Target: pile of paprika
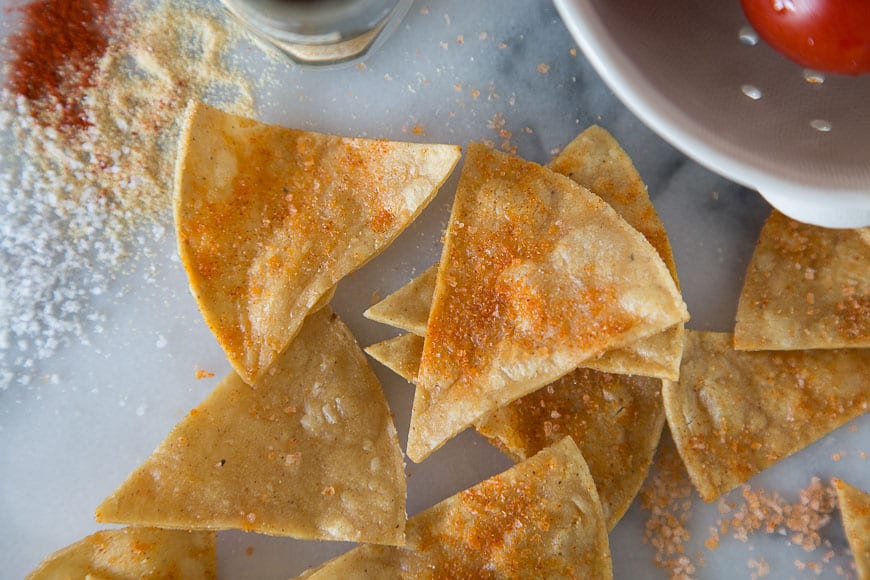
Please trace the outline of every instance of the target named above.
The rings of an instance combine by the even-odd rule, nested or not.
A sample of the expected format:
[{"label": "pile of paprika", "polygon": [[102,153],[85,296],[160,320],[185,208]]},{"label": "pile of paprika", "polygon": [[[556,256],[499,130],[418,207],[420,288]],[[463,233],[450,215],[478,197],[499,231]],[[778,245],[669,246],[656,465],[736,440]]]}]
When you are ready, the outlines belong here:
[{"label": "pile of paprika", "polygon": [[91,87],[93,74],[99,60],[108,47],[109,39],[111,0],[35,0],[17,8],[24,18],[19,31],[8,40],[12,55],[7,83],[10,91],[31,101],[31,115],[44,126],[52,126],[63,131],[85,128],[89,125],[82,103],[86,90]]}]

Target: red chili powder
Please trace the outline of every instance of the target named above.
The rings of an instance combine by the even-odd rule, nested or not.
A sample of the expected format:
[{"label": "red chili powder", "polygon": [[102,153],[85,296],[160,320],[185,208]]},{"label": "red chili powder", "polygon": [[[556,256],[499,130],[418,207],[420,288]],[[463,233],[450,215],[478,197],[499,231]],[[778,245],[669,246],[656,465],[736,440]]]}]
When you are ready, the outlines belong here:
[{"label": "red chili powder", "polygon": [[23,16],[22,29],[10,38],[9,45],[12,51],[11,68],[8,80],[10,90],[33,102],[33,116],[42,123],[53,125],[60,129],[71,130],[90,126],[80,104],[85,90],[92,85],[92,74],[100,57],[104,54],[108,45],[107,16],[110,10],[111,0],[35,0],[17,8]]}]

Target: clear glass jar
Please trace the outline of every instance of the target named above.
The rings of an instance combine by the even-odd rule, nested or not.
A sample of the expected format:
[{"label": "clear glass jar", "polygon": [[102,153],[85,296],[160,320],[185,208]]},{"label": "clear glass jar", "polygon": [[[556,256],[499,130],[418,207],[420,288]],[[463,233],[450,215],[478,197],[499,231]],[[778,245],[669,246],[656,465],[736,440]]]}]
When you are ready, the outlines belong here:
[{"label": "clear glass jar", "polygon": [[225,8],[264,41],[277,48],[298,64],[316,66],[326,66],[354,62],[362,59],[379,47],[405,15],[413,0],[221,0]]}]

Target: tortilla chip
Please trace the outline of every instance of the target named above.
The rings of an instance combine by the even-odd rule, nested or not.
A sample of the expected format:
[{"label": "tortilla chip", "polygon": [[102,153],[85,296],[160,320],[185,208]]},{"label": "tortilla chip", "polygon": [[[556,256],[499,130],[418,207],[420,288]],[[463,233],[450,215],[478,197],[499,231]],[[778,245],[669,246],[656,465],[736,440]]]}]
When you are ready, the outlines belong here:
[{"label": "tortilla chip", "polygon": [[[643,234],[660,255],[679,288],[673,253],[664,228],[649,198],[646,188],[628,156],[608,132],[597,126],[592,126],[583,132],[552,161],[549,167],[592,191],[607,202],[633,227]],[[611,350],[594,359],[584,361],[580,366],[610,373],[647,376],[677,380],[682,352],[683,324],[678,324],[660,333],[637,341],[622,348]],[[365,317],[424,336],[435,285],[437,268],[433,266],[408,284],[366,311]]]},{"label": "tortilla chip", "polygon": [[447,499],[409,520],[407,530],[409,543],[405,548],[359,547],[302,576],[311,579],[344,578],[612,578],[612,569],[607,534],[596,490],[583,457],[571,439],[567,438],[507,471]]},{"label": "tortilla chip", "polygon": [[[523,461],[564,437],[571,436],[578,445],[587,462],[598,491],[608,529],[612,529],[628,509],[647,475],[655,453],[665,420],[660,381],[652,378],[601,373],[590,369],[578,369],[564,377],[495,411],[476,426],[477,430],[516,462]],[[424,339],[412,334],[406,334],[365,348],[368,354],[410,382],[415,381]]]},{"label": "tortilla chip", "polygon": [[102,531],[91,535],[52,554],[27,576],[27,580],[48,580],[88,578],[98,579],[175,579],[186,578],[217,579],[216,540],[214,532],[194,532],[148,528],[129,527],[120,529]]},{"label": "tortilla chip", "polygon": [[665,420],[661,394],[661,381],[657,379],[604,373],[589,369],[578,369],[546,386],[495,411],[475,428],[516,461],[522,461],[565,436],[571,436],[578,444],[597,487],[608,529],[612,529],[628,509],[649,471],[662,431]]},{"label": "tortilla chip", "polygon": [[650,200],[646,187],[630,158],[611,134],[600,126],[592,125],[581,133],[556,156],[547,167],[564,175],[593,192],[605,201],[627,222],[644,236],[661,256],[673,278],[677,281],[677,271],[672,249],[663,224]]},{"label": "tortilla chip", "polygon": [[262,124],[196,103],[191,109],[176,169],[175,217],[180,254],[200,311],[237,372],[248,384],[255,382],[288,346],[306,316],[332,286],[383,250],[430,202],[457,162],[461,153],[457,146],[402,143],[330,136]]},{"label": "tortilla chip", "polygon": [[870,495],[837,478],[834,482],[837,490],[839,506],[841,511],[844,529],[849,545],[854,557],[859,579],[870,579]]},{"label": "tortilla chip", "polygon": [[663,330],[688,318],[687,310],[665,265],[650,244],[595,195],[566,178],[530,162],[472,143],[469,148],[449,223],[421,361],[409,435],[408,456],[417,463],[456,434],[490,412],[567,374],[585,360]]},{"label": "tortilla chip", "polygon": [[[645,185],[630,158],[610,133],[601,127],[593,125],[585,130],[562,150],[549,164],[550,169],[567,176],[603,199],[630,225],[643,235],[656,250],[664,262],[679,289],[679,283],[673,252],[665,229],[650,199]],[[597,359],[586,361],[582,366],[609,373],[649,376],[671,380],[678,380],[683,341],[684,325],[678,324],[663,332],[607,352]]]},{"label": "tortilla chip", "polygon": [[425,335],[430,310],[435,289],[438,266],[433,265],[399,289],[365,311],[364,316],[368,319],[402,329],[421,337]]},{"label": "tortilla chip", "polygon": [[668,424],[693,483],[704,500],[712,501],[781,459],[804,448],[852,419],[865,413],[868,408],[867,378],[870,374],[870,356],[856,349],[750,352],[734,351],[732,334],[687,331],[679,383],[664,381],[663,395]]},{"label": "tortilla chip", "polygon": [[401,449],[383,391],[346,325],[327,307],[310,316],[288,350],[252,388],[232,373],[168,435],[153,454],[96,510],[97,521],[189,529],[236,529],[304,539],[341,540],[399,545],[403,543],[406,486]]},{"label": "tortilla chip", "polygon": [[364,349],[367,354],[409,382],[415,384],[422,354],[424,339],[414,334],[409,333],[368,346]]},{"label": "tortilla chip", "polygon": [[738,306],[734,340],[736,348],[742,350],[776,350],[862,348],[870,347],[870,228],[860,229],[830,229],[799,223],[774,210],[763,227],[748,269]]}]

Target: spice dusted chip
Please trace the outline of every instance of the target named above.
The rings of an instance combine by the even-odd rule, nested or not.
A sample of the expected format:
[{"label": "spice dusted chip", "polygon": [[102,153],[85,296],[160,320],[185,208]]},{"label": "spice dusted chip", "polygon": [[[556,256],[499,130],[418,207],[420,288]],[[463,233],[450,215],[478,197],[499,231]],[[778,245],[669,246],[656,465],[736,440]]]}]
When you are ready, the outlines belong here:
[{"label": "spice dusted chip", "polygon": [[[592,126],[584,131],[549,164],[550,169],[567,176],[580,185],[587,188],[607,202],[614,210],[645,237],[659,254],[679,288],[673,253],[663,225],[650,200],[645,186],[629,157],[607,131],[597,126]],[[599,357],[584,361],[580,366],[595,369],[603,372],[656,377],[672,380],[677,380],[682,351],[683,327],[682,322],[658,334],[641,339],[629,345],[606,352]],[[438,268],[432,267],[397,291],[369,309],[365,314],[368,318],[424,336]]]},{"label": "spice dusted chip", "polygon": [[571,436],[577,443],[586,461],[598,491],[608,529],[612,529],[625,513],[647,476],[661,435],[665,420],[660,379],[604,373],[590,369],[577,369],[547,386],[498,409],[476,425],[476,429],[516,461],[522,461],[565,436]]},{"label": "spice dusted chip", "polygon": [[[603,373],[589,369],[577,369],[553,383],[498,409],[475,425],[475,429],[515,461],[522,461],[566,436],[571,436],[581,450],[597,487],[608,529],[612,529],[629,507],[649,471],[665,421],[660,379]],[[412,334],[406,334],[365,348],[368,354],[410,382],[415,382],[424,339]]]},{"label": "spice dusted chip", "polygon": [[399,289],[375,304],[364,312],[364,316],[368,319],[395,327],[415,334],[419,336],[425,336],[426,328],[436,283],[437,271],[437,265],[433,265],[421,274]]},{"label": "spice dusted chip", "polygon": [[859,229],[830,229],[799,223],[774,210],[764,225],[748,268],[738,307],[734,338],[735,348],[742,350],[773,350],[870,348],[870,227]]},{"label": "spice dusted chip", "polygon": [[445,500],[409,520],[407,529],[408,545],[401,548],[374,546],[359,547],[302,576],[309,579],[348,578],[612,578],[612,568],[607,533],[597,493],[582,455],[569,436],[562,441],[508,470]]},{"label": "spice dusted chip", "polygon": [[97,532],[52,554],[27,576],[27,580],[53,580],[61,578],[125,579],[142,578],[166,579],[181,578],[217,579],[216,541],[215,532],[171,530],[143,527],[129,527]]},{"label": "spice dusted chip", "polygon": [[624,219],[644,236],[661,256],[673,278],[677,281],[677,272],[672,249],[663,224],[650,200],[647,190],[631,159],[611,134],[600,126],[592,125],[582,132],[553,159],[548,166],[552,170],[564,175],[590,190],[607,202]]},{"label": "spice dusted chip", "polygon": [[545,385],[576,368],[584,360],[664,330],[688,318],[688,313],[668,270],[652,246],[598,197],[565,177],[531,163],[472,142],[465,161],[446,235],[425,339],[412,414],[407,456],[418,463],[454,435],[495,409]]},{"label": "spice dusted chip", "polygon": [[383,250],[429,203],[458,161],[460,152],[457,146],[417,144],[335,137],[262,124],[196,103],[191,108],[176,168],[175,216],[180,255],[200,310],[239,375],[249,384],[255,382],[287,347],[307,315],[337,282]]},{"label": "spice dusted chip", "polygon": [[870,494],[858,489],[839,479],[835,479],[834,484],[837,490],[838,501],[842,516],[843,524],[848,542],[854,557],[858,575],[861,580],[870,579]]},{"label": "spice dusted chip", "polygon": [[356,541],[396,545],[404,542],[406,484],[401,449],[383,391],[346,325],[327,307],[311,315],[292,344],[272,368],[250,387],[233,373],[177,425],[149,458],[96,510],[97,521],[189,529],[240,529],[272,535],[311,539]]},{"label": "spice dusted chip", "polygon": [[[585,130],[563,149],[549,164],[550,169],[565,175],[602,198],[631,226],[643,235],[655,249],[666,265],[678,288],[679,284],[673,253],[666,231],[650,199],[645,185],[630,158],[610,133],[601,127],[593,125]],[[649,376],[672,380],[678,380],[684,330],[681,322],[659,333],[607,352],[597,359],[586,361],[582,366],[610,373]]]},{"label": "spice dusted chip", "polygon": [[687,331],[679,383],[664,381],[663,394],[667,420],[676,443],[693,483],[704,500],[711,501],[783,458],[802,449],[850,420],[867,412],[869,392],[867,378],[870,374],[870,356],[858,349],[746,352],[733,350],[733,336],[729,333]]}]

